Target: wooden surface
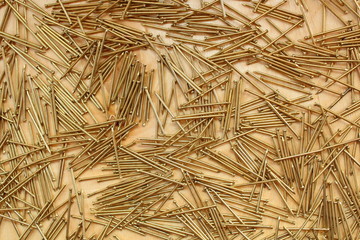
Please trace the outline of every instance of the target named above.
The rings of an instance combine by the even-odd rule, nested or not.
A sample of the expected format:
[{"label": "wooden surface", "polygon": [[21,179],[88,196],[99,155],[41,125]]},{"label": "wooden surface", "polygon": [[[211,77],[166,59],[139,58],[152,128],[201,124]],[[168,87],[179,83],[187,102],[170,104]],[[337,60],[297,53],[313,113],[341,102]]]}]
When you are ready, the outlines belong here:
[{"label": "wooden surface", "polygon": [[[311,30],[314,34],[322,31],[322,14],[323,8],[319,1],[305,0],[309,10],[305,12]],[[123,143],[126,144],[143,137],[150,138],[156,136],[156,121],[153,112],[151,111],[151,118],[143,127],[141,123],[132,130]],[[141,49],[135,51],[138,60],[142,63],[147,65],[147,70],[158,69],[157,56],[151,49]],[[328,93],[316,94],[317,89],[307,89],[312,93],[313,101],[306,102],[302,105],[314,108],[314,103],[318,103],[325,107],[337,97]],[[78,182],[77,187],[87,194],[103,188],[117,181],[108,181],[100,183],[95,180]],[[19,239],[10,221],[4,219],[1,223],[0,228],[0,239],[12,240]],[[248,65],[244,62],[236,63],[236,67],[243,73],[247,71],[261,71],[272,72],[263,63],[259,63]],[[127,230],[113,232],[122,240],[135,239],[159,239],[150,235],[142,236]],[[250,18],[253,18],[259,15],[241,5],[249,1],[241,1],[223,0]],[[280,207],[284,207],[282,200],[274,190],[264,189],[263,199],[268,199],[270,203]],[[307,28],[303,22],[302,26],[286,35],[295,41],[309,36]],[[68,187],[72,188],[71,179],[67,168],[65,169],[63,184],[67,185],[57,202],[59,203],[65,201],[68,197]],[[168,43],[172,43],[172,39],[167,39],[164,31],[153,29],[148,27],[144,27],[139,23],[135,23],[128,21],[129,26],[134,26],[144,31],[151,32],[155,35],[160,34]],[[279,8],[300,14],[302,14],[295,0],[288,0],[286,4]],[[342,26],[338,20],[328,11],[327,18],[326,29],[330,29]],[[92,202],[96,199],[93,197],[85,199],[85,214],[86,218],[92,219],[95,217],[91,214]],[[263,30],[269,29],[269,36],[273,38],[277,37],[279,33],[266,22],[263,19],[259,21]],[[351,98],[347,96],[332,109],[336,112],[340,111],[350,104]],[[101,169],[105,166],[100,164],[84,174],[84,177],[104,174]],[[283,94],[288,97],[293,98],[301,94],[278,86],[273,85],[274,88],[279,90]],[[98,121],[106,121],[106,115],[93,106],[90,107]],[[215,176],[227,178],[236,182],[237,184],[246,183],[246,181],[237,177],[231,177],[227,174],[220,173]],[[94,224],[87,233],[88,238],[93,233],[100,233],[104,227]],[[175,123],[167,125],[166,130],[169,135],[177,131],[178,129]],[[265,217],[262,224],[275,226],[277,220]],[[156,70],[155,75],[153,92],[158,92],[159,87],[158,74]],[[169,93],[171,90],[171,74],[167,73],[166,89]],[[284,31],[291,26],[276,20],[276,25]],[[229,146],[216,149],[222,151],[230,157],[235,157],[229,150]],[[288,217],[296,222],[296,227],[300,227],[305,218],[298,218]],[[31,234],[28,239],[41,239],[39,232],[34,230]],[[74,231],[77,227],[80,221],[72,219],[70,232]],[[189,0],[188,4],[194,8],[200,7],[200,1]],[[241,97],[241,101],[245,102],[252,97],[249,93],[244,93]],[[261,239],[274,231],[274,229],[264,229],[265,234],[256,239]],[[44,1],[36,0],[40,7],[54,1]],[[281,1],[268,0],[266,4],[273,6]],[[344,127],[347,123],[340,122],[338,125],[334,124],[334,129]],[[339,93],[344,90],[343,86],[337,85],[331,89],[337,89]],[[56,174],[60,164],[54,163],[52,166]],[[73,214],[78,215],[76,207],[76,202],[73,203]],[[106,81],[106,94],[108,94],[110,86],[110,82]],[[353,15],[347,14],[343,19],[355,19]],[[63,230],[57,239],[64,239],[65,233]],[[238,79],[240,75],[233,73],[233,80]],[[356,113],[350,117],[355,120],[360,114]],[[313,80],[324,85],[324,79]],[[252,89],[253,87],[245,82],[245,88]],[[97,98],[102,102],[102,95],[98,93]],[[0,159],[7,159],[5,151]],[[294,125],[295,130],[299,131],[300,125]],[[42,226],[45,230],[50,221],[49,221]],[[281,169],[274,162],[273,165],[276,169]],[[168,205],[164,208],[171,208],[175,206]],[[222,137],[220,131],[216,137]],[[283,224],[286,226],[293,227],[291,224]],[[0,11],[0,20],[2,14],[3,8]],[[358,85],[358,75],[356,79],[357,87]],[[359,167],[355,168],[359,174]],[[154,102],[156,98],[152,94]],[[219,91],[220,96],[224,93]],[[185,191],[188,197],[189,193]],[[106,239],[114,239],[110,237]]]}]

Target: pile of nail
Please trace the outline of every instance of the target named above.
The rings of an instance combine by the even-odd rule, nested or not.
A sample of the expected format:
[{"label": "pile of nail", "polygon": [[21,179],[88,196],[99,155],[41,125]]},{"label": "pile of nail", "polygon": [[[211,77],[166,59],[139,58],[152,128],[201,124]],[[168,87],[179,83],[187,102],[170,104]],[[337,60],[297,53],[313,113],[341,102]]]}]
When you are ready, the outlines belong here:
[{"label": "pile of nail", "polygon": [[60,0],[47,4],[34,0],[0,0],[0,238],[12,239],[123,240],[131,239],[204,240],[307,239],[354,240],[360,238],[360,191],[357,176],[360,172],[359,148],[360,134],[360,59],[360,2],[356,0],[216,0],[212,1],[178,0]]}]

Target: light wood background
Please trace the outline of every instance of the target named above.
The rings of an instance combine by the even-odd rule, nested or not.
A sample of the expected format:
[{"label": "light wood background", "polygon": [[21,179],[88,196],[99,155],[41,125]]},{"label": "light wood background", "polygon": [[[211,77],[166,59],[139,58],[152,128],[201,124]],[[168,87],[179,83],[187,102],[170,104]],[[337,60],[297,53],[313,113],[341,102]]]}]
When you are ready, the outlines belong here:
[{"label": "light wood background", "polygon": [[[314,34],[322,31],[322,7],[318,1],[314,0],[305,0],[309,10],[305,12],[310,27]],[[141,137],[150,137],[155,136],[155,118],[151,112],[151,119],[145,126],[141,126],[141,124],[131,131],[125,142],[129,143]],[[157,56],[149,49],[135,50],[139,61],[147,65],[147,69],[157,69]],[[14,240],[18,238],[10,221],[3,220],[0,226],[0,239],[9,240]],[[99,183],[95,180],[91,181],[78,182],[78,188],[87,194],[103,188],[112,182]],[[143,237],[126,230],[113,232],[122,240],[158,239],[149,235]],[[241,12],[247,14],[248,17],[252,18],[256,16],[251,10],[242,6],[242,4],[248,1],[227,0],[223,0],[230,4]],[[326,104],[334,100],[334,96],[327,94],[313,94],[314,100],[308,103],[311,108],[314,103]],[[252,71],[256,70],[269,71],[263,64],[255,64],[251,65],[241,64],[236,64],[237,68],[244,72],[248,70]],[[293,31],[288,35],[295,41],[298,39],[302,39],[309,34],[306,25]],[[283,206],[279,196],[271,191],[265,190],[263,199],[268,199],[273,205]],[[140,23],[129,22],[129,26],[135,26],[144,31],[151,32],[155,35],[159,34],[171,44],[171,40],[167,39],[163,31],[143,27]],[[326,28],[329,29],[341,26],[336,18],[328,12]],[[289,0],[282,8],[297,13],[301,13],[297,5],[295,0]],[[91,211],[93,198],[86,198],[85,203],[86,208],[85,215],[88,218],[93,218]],[[269,29],[269,35],[274,38],[279,34],[275,31],[264,22],[260,21],[262,29]],[[104,227],[94,224],[88,232],[88,237],[93,233],[100,233]],[[98,166],[93,169],[86,172],[85,176],[102,174],[101,167]],[[66,169],[63,182],[68,185],[68,187],[72,187],[69,171]],[[349,105],[350,98],[345,98],[342,103],[336,105],[335,110],[343,109],[343,107]],[[94,114],[100,122],[106,119],[104,114],[94,108]],[[294,93],[284,88],[274,86],[282,93],[292,97]],[[200,7],[200,1],[196,0],[188,0],[189,5],[196,8]],[[271,225],[275,226],[276,221],[268,218],[264,218],[264,225]],[[42,239],[37,230],[33,231],[29,239]],[[57,202],[61,202],[67,199],[68,193],[66,188]],[[72,220],[71,225],[71,231],[75,230],[79,222],[78,220]],[[33,0],[40,6],[54,1]],[[285,30],[290,25],[277,22],[278,26]],[[158,90],[158,81],[157,74],[155,74],[155,80],[154,91]],[[266,4],[274,5],[280,1],[270,0]],[[166,129],[169,133],[177,131],[171,126]],[[304,219],[294,219],[297,227]],[[75,202],[73,206],[74,215],[78,215]],[[265,230],[265,234],[260,239],[274,230]],[[64,239],[64,230],[60,235],[58,239]],[[246,100],[249,96],[244,94],[241,100]],[[107,81],[106,86],[107,93],[109,89],[109,84]],[[172,87],[168,83],[166,86],[168,90]],[[53,163],[53,168],[55,169],[59,166]],[[233,180],[240,183],[242,182],[235,178]],[[1,159],[6,158],[5,152]],[[102,101],[100,94],[97,98]],[[0,11],[0,19],[2,14],[2,8]],[[353,19],[349,14],[349,20]],[[235,74],[235,78],[240,77]],[[46,229],[46,224],[43,229]]]}]

